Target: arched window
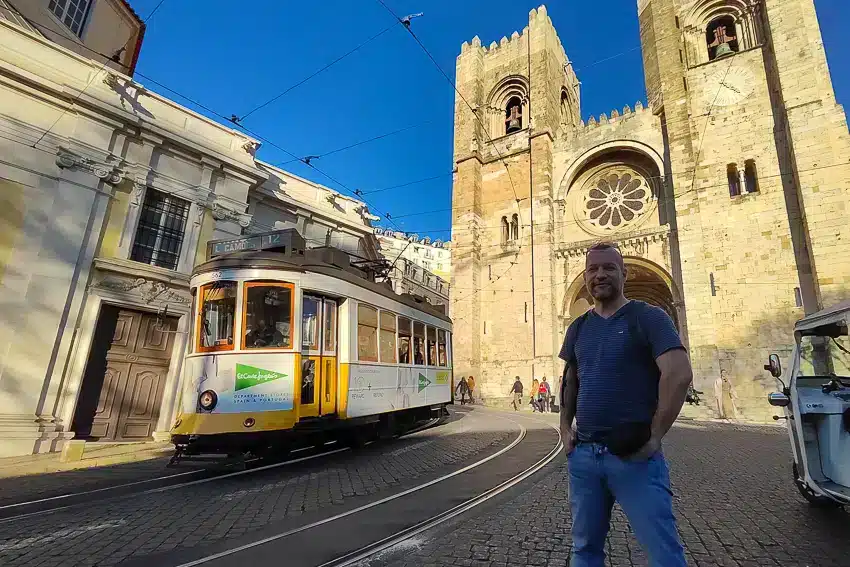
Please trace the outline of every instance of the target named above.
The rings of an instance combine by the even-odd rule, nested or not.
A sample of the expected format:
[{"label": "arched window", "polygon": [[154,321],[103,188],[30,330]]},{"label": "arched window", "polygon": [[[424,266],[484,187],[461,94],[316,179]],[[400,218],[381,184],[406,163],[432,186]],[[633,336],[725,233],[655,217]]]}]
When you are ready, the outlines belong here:
[{"label": "arched window", "polygon": [[756,165],[754,160],[750,159],[745,161],[745,171],[744,173],[746,189],[747,193],[753,193],[759,191]]},{"label": "arched window", "polygon": [[568,122],[569,116],[569,96],[566,90],[564,88],[561,92],[560,102],[561,122],[564,123]]},{"label": "arched window", "polygon": [[510,134],[514,132],[519,131],[523,128],[522,117],[522,100],[518,97],[511,97],[507,103],[505,113],[505,134]]},{"label": "arched window", "polygon": [[740,50],[736,27],[735,20],[732,16],[723,16],[712,21],[708,26],[706,32],[706,40],[709,53],[709,60],[713,60],[722,57],[738,52]]},{"label": "arched window", "polygon": [[510,232],[509,223],[507,217],[503,216],[501,220],[501,241],[503,244],[508,242],[510,239]]},{"label": "arched window", "polygon": [[741,195],[741,188],[737,164],[732,163],[727,165],[727,177],[730,197],[733,197]]},{"label": "arched window", "polygon": [[766,37],[765,26],[764,3],[760,0],[690,0],[691,8],[683,9],[681,25],[685,46],[683,57],[690,68],[762,45]]},{"label": "arched window", "polygon": [[515,212],[512,216],[510,227],[510,234],[511,240],[519,240],[519,223],[518,216]]}]

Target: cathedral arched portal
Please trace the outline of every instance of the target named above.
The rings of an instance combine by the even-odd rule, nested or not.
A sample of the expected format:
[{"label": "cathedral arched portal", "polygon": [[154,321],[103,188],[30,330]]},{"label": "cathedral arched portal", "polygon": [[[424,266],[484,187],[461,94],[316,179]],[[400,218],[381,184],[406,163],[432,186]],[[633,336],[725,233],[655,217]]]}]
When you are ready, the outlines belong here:
[{"label": "cathedral arched portal", "polygon": [[[661,308],[672,318],[678,329],[682,330],[680,324],[677,308],[679,302],[678,289],[668,272],[656,264],[643,258],[624,256],[627,272],[624,293],[628,299],[639,300]],[[571,284],[566,290],[563,306],[563,316],[567,324],[585,312],[593,306],[593,300],[585,284],[583,271]]]}]

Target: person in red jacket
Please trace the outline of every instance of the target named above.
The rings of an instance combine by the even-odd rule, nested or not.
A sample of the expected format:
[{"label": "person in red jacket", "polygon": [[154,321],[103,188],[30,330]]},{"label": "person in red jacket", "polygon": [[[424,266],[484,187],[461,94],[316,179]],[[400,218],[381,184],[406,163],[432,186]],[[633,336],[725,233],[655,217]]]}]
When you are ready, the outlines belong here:
[{"label": "person in red jacket", "polygon": [[541,413],[550,412],[550,386],[548,382],[546,377],[544,376],[539,386],[538,391],[538,404],[540,408]]}]

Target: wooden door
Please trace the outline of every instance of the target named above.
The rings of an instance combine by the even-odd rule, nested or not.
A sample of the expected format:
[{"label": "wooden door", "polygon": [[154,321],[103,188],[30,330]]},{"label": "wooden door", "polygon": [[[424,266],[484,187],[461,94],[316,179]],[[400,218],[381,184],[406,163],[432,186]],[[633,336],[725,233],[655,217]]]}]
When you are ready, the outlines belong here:
[{"label": "wooden door", "polygon": [[155,315],[136,311],[118,310],[113,338],[106,354],[106,368],[97,404],[88,437],[100,440],[121,441],[143,440],[151,437],[156,426],[169,366],[174,337],[174,333],[167,332],[176,330],[176,319],[169,318],[159,326]]}]

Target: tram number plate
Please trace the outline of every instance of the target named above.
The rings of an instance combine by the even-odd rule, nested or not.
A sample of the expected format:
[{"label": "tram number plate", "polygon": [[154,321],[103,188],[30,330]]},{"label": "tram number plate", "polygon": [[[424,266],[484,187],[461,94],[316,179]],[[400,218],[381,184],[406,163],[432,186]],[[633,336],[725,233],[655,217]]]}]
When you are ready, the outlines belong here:
[{"label": "tram number plate", "polygon": [[211,281],[214,281],[221,280],[224,274],[220,271],[209,272],[208,276]]}]

